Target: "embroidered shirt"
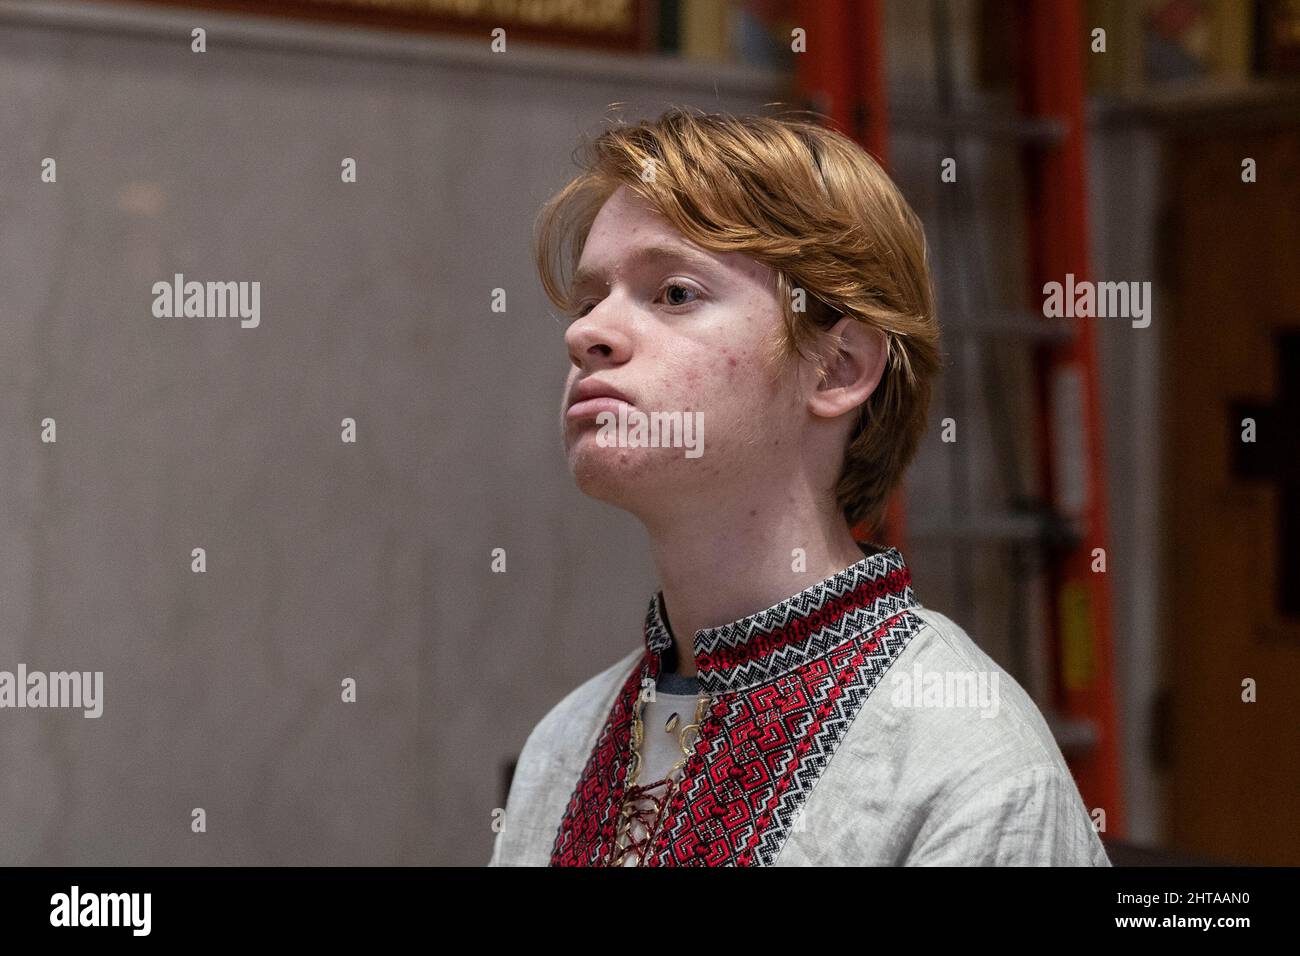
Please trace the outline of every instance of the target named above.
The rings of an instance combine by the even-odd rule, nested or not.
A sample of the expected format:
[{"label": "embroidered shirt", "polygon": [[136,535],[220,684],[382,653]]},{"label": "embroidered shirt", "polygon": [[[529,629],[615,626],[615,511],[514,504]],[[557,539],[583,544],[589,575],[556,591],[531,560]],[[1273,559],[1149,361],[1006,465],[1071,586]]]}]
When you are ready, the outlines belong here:
[{"label": "embroidered shirt", "polygon": [[[712,698],[677,790],[668,802],[639,865],[1110,865],[1052,733],[1029,696],[949,618],[918,603],[901,553],[887,548],[766,610],[693,636],[699,687]],[[647,612],[642,645],[565,697],[532,731],[520,756],[490,865],[609,865],[613,858],[630,762],[632,713],[639,693],[657,678],[673,642],[657,592]]]}]

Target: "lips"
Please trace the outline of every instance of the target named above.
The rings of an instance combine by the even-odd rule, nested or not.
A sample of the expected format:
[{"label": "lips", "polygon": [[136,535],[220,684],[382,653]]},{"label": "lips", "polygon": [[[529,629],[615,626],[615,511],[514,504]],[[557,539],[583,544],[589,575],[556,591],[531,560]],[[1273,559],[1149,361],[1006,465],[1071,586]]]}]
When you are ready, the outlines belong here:
[{"label": "lips", "polygon": [[565,418],[572,420],[594,416],[604,412],[618,413],[621,407],[635,405],[625,393],[605,383],[590,379],[584,379],[574,388]]}]

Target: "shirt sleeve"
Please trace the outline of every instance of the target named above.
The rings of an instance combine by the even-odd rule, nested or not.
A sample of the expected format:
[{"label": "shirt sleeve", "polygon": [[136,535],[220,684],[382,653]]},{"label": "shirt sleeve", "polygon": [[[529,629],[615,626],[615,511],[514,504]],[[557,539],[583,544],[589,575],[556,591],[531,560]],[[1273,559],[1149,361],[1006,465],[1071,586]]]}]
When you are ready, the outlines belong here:
[{"label": "shirt sleeve", "polygon": [[1111,866],[1102,844],[1068,772],[1056,766],[1035,766],[995,782],[965,787],[938,805],[922,826],[912,850],[904,863],[911,866]]}]

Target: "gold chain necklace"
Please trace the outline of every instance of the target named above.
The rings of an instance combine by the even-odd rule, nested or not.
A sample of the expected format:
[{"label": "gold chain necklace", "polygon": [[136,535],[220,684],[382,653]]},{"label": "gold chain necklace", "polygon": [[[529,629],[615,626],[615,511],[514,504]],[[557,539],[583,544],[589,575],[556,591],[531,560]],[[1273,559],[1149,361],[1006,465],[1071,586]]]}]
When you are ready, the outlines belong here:
[{"label": "gold chain necklace", "polygon": [[[711,702],[711,697],[706,694],[699,695],[693,721],[682,728],[677,737],[683,755],[670,767],[665,778],[643,787],[637,785],[642,762],[641,752],[644,739],[644,726],[642,715],[646,701],[643,693],[638,693],[631,726],[631,755],[610,866],[626,865],[624,861],[629,853],[636,852],[638,867],[642,864],[663,820],[668,804],[680,783],[680,772],[698,738],[700,726]],[[644,829],[644,836],[638,840],[632,832],[633,822],[639,822]],[[658,799],[649,792],[662,783],[664,793]],[[643,801],[650,801],[649,809],[638,805]],[[672,716],[668,729],[672,729]]]}]

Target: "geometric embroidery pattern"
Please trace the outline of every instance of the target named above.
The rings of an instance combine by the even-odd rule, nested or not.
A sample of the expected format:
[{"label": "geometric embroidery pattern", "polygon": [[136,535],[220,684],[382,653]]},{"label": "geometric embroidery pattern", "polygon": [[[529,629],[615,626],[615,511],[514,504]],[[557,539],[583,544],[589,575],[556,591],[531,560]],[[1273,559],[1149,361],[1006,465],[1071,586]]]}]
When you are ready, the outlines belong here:
[{"label": "geometric embroidery pattern", "polygon": [[[920,607],[912,591],[910,573],[897,550],[887,548],[768,609],[727,625],[697,631],[694,642],[700,686],[714,699],[683,772],[681,786],[666,807],[642,865],[767,866],[776,859],[808,797],[862,705],[923,623],[911,610]],[[672,643],[659,592],[651,600],[645,623],[645,653],[621,687],[567,806],[553,846],[552,866],[608,865],[630,757],[632,712],[644,682],[658,677],[663,653]]]}]

